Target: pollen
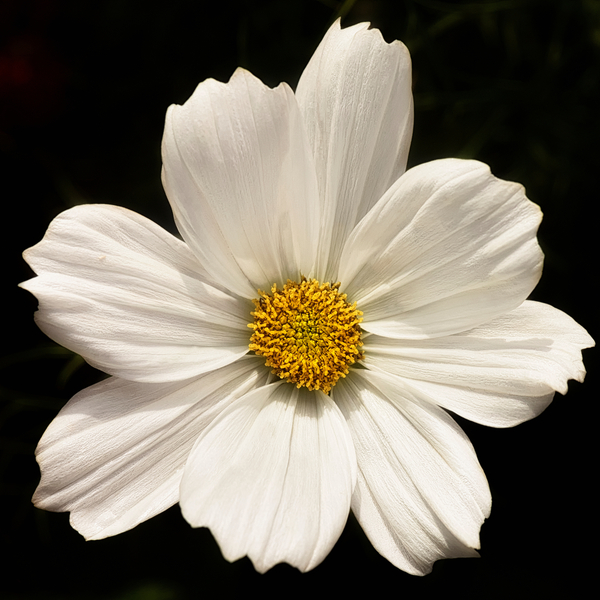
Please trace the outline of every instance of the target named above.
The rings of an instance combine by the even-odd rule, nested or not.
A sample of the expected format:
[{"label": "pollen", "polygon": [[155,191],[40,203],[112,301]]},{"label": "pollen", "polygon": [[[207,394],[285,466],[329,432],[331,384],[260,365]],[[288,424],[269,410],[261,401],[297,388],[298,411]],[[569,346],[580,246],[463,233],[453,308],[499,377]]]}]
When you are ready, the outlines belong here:
[{"label": "pollen", "polygon": [[348,302],[346,294],[339,294],[339,284],[321,284],[316,280],[303,278],[300,283],[289,280],[280,291],[275,283],[269,293],[258,290],[260,298],[253,300],[256,309],[251,313],[255,320],[248,325],[253,331],[249,346],[250,350],[266,359],[266,366],[272,367],[272,373],[294,384],[299,388],[304,386],[311,390],[321,390],[327,394],[338,380],[348,374],[350,365],[363,358],[360,323],[362,319],[362,312]]}]

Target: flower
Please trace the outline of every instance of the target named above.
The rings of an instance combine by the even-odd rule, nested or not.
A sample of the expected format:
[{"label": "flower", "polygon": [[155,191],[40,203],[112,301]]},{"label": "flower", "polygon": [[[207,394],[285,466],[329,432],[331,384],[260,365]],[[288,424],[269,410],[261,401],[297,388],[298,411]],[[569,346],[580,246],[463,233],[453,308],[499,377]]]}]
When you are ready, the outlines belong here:
[{"label": "flower", "polygon": [[590,336],[565,313],[527,298],[541,276],[543,257],[535,236],[542,215],[518,184],[497,180],[483,163],[467,160],[437,160],[405,171],[412,126],[410,57],[401,42],[387,43],[367,23],[341,30],[338,22],[329,30],[302,76],[295,95],[285,83],[271,90],[245,70],[237,70],[229,82],[203,81],[185,104],[168,109],[163,144],[163,181],[183,242],[136,213],[115,206],[76,206],[55,218],[42,241],[24,254],[37,276],[21,285],[39,298],[38,325],[53,339],[112,376],[74,396],[49,426],[36,451],[43,475],[33,501],[43,509],[71,512],[71,524],[89,540],[125,532],[178,502],[190,525],[210,527],[228,561],[248,555],[259,572],[285,561],[306,572],[320,563],[335,544],[352,509],[375,548],[398,568],[422,576],[441,558],[478,555],[480,525],[490,513],[491,495],[473,448],[448,411],[488,426],[509,427],[538,415],[571,379],[584,380],[581,349],[594,345]]}]

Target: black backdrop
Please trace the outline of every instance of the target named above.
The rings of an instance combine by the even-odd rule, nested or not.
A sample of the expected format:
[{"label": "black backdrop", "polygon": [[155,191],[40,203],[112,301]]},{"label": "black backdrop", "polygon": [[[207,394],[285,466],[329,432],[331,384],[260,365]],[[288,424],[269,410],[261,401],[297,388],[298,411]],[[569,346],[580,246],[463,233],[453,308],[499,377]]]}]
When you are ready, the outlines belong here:
[{"label": "black backdrop", "polygon": [[160,143],[166,106],[185,101],[199,82],[210,76],[225,81],[240,64],[272,86],[284,80],[293,85],[331,21],[342,13],[344,25],[369,19],[389,41],[401,38],[412,52],[414,73],[415,129],[409,165],[441,157],[476,158],[488,163],[497,176],[521,182],[545,214],[539,237],[546,256],[544,276],[533,297],[564,309],[597,337],[597,229],[600,81],[600,3],[596,0],[365,0],[149,1],[1,0],[0,9],[0,195],[3,210],[2,357],[0,364],[0,483],[2,524],[0,528],[0,598],[99,599],[229,598],[255,592],[264,597],[345,594],[368,589],[373,596],[424,597],[447,593],[479,598],[571,598],[595,566],[589,545],[595,537],[595,428],[598,387],[595,350],[585,352],[589,376],[585,384],[571,383],[568,397],[559,396],[541,417],[510,430],[497,430],[459,421],[473,442],[492,489],[494,510],[482,530],[482,558],[438,562],[431,575],[420,579],[398,571],[372,549],[352,516],[340,541],[322,565],[307,575],[281,564],[265,575],[256,574],[247,559],[227,564],[207,530],[191,530],[176,507],[116,538],[87,543],[69,526],[67,515],[34,510],[29,500],[40,476],[32,452],[44,429],[69,397],[102,376],[76,357],[50,343],[32,323],[36,299],[15,286],[32,275],[19,253],[40,240],[50,220],[64,209],[82,202],[114,203],[136,210],[175,231],[160,181]]}]

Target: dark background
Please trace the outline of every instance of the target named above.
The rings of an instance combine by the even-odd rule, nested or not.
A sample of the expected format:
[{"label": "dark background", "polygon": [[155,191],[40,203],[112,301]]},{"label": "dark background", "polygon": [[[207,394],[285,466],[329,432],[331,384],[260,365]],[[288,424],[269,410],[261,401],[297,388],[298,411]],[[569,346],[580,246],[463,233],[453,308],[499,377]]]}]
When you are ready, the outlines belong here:
[{"label": "dark background", "polygon": [[102,376],[40,333],[33,322],[36,299],[15,286],[32,275],[19,253],[40,240],[50,220],[67,207],[86,202],[112,203],[136,210],[175,231],[160,181],[160,144],[167,105],[184,102],[199,82],[210,76],[225,82],[240,64],[273,86],[283,80],[293,86],[329,24],[341,14],[345,25],[369,19],[388,40],[404,40],[413,57],[415,127],[409,165],[441,157],[477,158],[489,164],[496,176],[521,182],[545,214],[539,237],[546,256],[544,276],[533,297],[566,311],[598,338],[597,268],[600,75],[600,2],[596,0],[373,0],[169,1],[0,0],[0,198],[2,205],[2,355],[0,362],[0,549],[0,598],[153,600],[236,597],[257,592],[262,597],[339,596],[369,590],[372,597],[430,598],[441,594],[459,594],[464,598],[574,598],[583,595],[581,586],[595,568],[597,452],[596,431],[598,387],[595,350],[585,352],[589,376],[584,385],[571,382],[568,397],[559,396],[541,417],[513,429],[496,430],[460,421],[473,442],[490,483],[494,502],[491,518],[481,529],[482,558],[438,562],[430,575],[419,579],[397,570],[373,550],[353,518],[326,561],[305,575],[284,564],[263,575],[256,574],[247,558],[230,565],[222,557],[208,530],[191,530],[176,507],[118,537],[87,543],[68,525],[68,515],[37,511],[29,500],[40,476],[33,455],[38,438],[63,404],[76,392]]}]

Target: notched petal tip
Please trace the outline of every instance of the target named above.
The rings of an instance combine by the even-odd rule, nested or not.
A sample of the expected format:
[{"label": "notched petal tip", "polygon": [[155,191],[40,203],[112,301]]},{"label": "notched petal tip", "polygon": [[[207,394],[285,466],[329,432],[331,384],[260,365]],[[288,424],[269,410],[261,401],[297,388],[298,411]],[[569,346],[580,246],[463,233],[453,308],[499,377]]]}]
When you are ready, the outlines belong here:
[{"label": "notched petal tip", "polygon": [[338,18],[332,25],[324,38],[324,41],[329,35],[336,36],[344,35],[345,36],[358,34],[371,36],[377,38],[378,43],[382,46],[391,46],[396,47],[404,53],[410,62],[410,53],[406,45],[400,40],[395,39],[389,42],[385,39],[380,29],[373,27],[370,21],[361,22],[348,27],[341,28],[341,18]]}]

